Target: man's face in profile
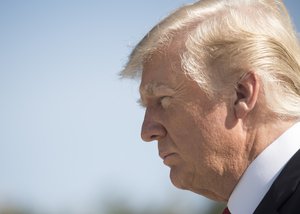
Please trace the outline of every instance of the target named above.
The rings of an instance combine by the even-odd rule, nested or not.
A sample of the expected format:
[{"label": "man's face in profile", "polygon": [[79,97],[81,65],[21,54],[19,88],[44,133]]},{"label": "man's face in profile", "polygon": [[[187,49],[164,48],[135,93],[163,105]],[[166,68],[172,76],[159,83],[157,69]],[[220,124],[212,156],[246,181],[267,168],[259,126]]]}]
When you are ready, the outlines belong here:
[{"label": "man's face in profile", "polygon": [[171,51],[167,54],[157,53],[153,55],[152,59],[145,63],[140,86],[141,101],[146,109],[141,135],[144,141],[148,142],[158,140],[159,155],[163,160],[164,164],[170,167],[170,177],[173,184],[179,188],[187,189],[213,199],[221,201],[226,199],[222,198],[216,193],[215,189],[223,188],[218,179],[224,175],[228,169],[232,170],[232,167],[239,169],[238,162],[234,156],[244,149],[238,145],[238,135],[232,135],[232,131],[226,128],[225,124],[232,120],[231,115],[225,103],[213,99],[209,99],[196,82],[187,77],[181,69],[180,58],[176,53]]}]

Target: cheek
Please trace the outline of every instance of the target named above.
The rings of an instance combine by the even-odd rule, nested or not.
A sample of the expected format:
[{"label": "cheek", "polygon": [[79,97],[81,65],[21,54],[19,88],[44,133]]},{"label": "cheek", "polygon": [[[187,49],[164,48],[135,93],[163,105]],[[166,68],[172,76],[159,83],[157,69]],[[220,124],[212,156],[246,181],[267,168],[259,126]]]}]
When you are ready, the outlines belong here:
[{"label": "cheek", "polygon": [[227,112],[225,106],[220,106],[209,110],[198,107],[200,104],[196,105],[195,103],[186,103],[183,107],[176,112],[172,112],[173,117],[170,123],[171,128],[169,131],[171,136],[174,137],[174,141],[184,160],[189,163],[205,165],[207,164],[220,165],[214,161],[220,161],[226,154],[226,145],[230,146],[231,142],[231,133],[226,129],[225,124]]},{"label": "cheek", "polygon": [[227,132],[222,120],[218,117],[211,117],[208,115],[201,120],[190,120],[186,122],[186,133],[180,136],[181,139],[183,139],[178,146],[181,152],[183,157],[187,163],[194,165],[199,173],[211,171],[220,171],[220,169],[224,163],[224,161],[228,155],[228,149],[231,150],[230,147],[232,143],[230,133]]}]

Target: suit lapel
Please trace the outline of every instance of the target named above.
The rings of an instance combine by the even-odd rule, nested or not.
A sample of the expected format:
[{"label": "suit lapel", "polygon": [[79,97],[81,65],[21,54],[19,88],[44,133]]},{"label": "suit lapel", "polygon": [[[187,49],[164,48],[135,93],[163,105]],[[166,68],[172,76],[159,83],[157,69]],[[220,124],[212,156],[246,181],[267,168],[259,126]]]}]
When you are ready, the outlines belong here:
[{"label": "suit lapel", "polygon": [[300,150],[298,150],[296,154],[292,157],[283,169],[277,178],[274,182],[269,190],[253,214],[274,213],[279,213],[280,208],[284,205],[295,191],[297,186],[300,182]]}]

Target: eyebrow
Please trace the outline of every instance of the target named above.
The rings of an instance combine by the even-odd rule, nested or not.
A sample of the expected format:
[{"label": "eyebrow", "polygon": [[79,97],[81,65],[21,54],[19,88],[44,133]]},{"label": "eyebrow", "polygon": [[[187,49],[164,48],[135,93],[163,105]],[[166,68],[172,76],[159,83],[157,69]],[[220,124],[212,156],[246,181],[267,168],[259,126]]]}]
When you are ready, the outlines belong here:
[{"label": "eyebrow", "polygon": [[140,106],[145,107],[146,107],[146,104],[144,99],[143,101],[143,97],[148,96],[156,96],[156,97],[169,95],[173,95],[175,92],[176,91],[172,88],[164,84],[160,83],[149,83],[142,87],[140,87],[140,94],[141,98],[137,100],[137,102]]},{"label": "eyebrow", "polygon": [[151,83],[147,84],[143,87],[140,87],[140,92],[141,96],[156,96],[171,95],[175,93],[175,90],[172,88],[162,83],[158,83],[154,82],[156,83]]}]

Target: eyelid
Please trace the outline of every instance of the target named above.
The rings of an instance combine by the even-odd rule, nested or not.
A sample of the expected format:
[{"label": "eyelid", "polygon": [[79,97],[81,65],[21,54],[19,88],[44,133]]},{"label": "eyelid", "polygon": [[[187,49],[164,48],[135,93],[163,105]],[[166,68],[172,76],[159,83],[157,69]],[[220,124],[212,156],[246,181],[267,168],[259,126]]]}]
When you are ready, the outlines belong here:
[{"label": "eyelid", "polygon": [[[161,105],[165,108],[166,106],[167,108],[170,103],[171,96],[162,96],[158,98],[158,100],[160,104]],[[144,108],[148,107],[147,106],[147,104],[141,99],[143,98],[139,98],[136,102],[138,103],[138,105]]]},{"label": "eyelid", "polygon": [[163,108],[167,108],[170,104],[171,100],[171,96],[163,96],[160,98],[160,102]]}]

